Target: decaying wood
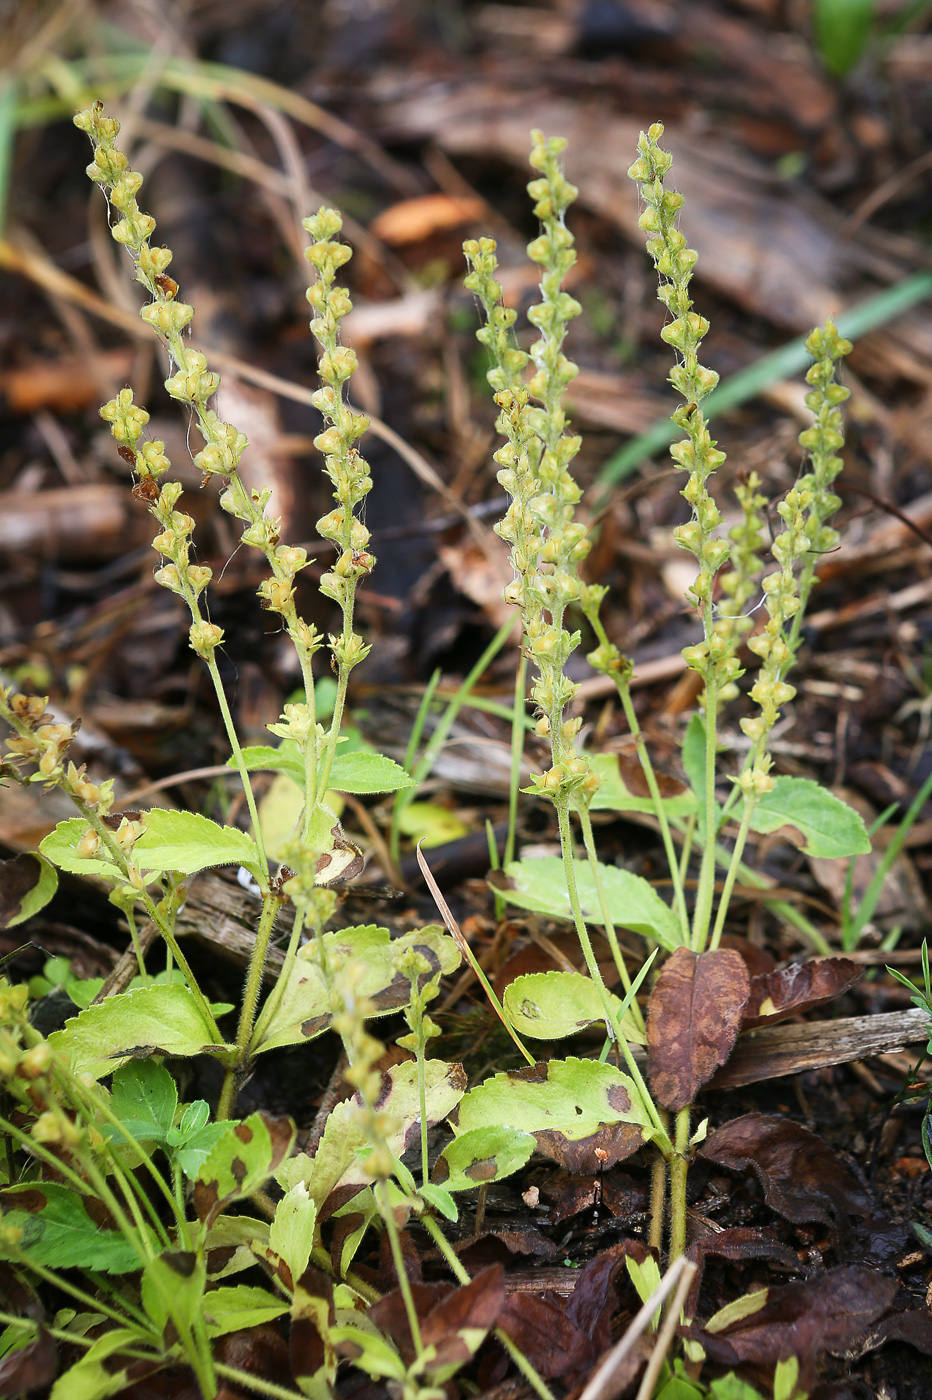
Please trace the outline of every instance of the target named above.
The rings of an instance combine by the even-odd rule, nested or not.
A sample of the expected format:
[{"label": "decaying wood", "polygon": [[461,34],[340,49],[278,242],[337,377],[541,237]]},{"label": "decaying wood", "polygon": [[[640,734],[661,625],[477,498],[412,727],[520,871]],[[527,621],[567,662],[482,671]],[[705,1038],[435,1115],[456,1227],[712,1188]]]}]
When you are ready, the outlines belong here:
[{"label": "decaying wood", "polygon": [[749,1032],[739,1038],[733,1056],[709,1083],[709,1088],[731,1088],[781,1076],[859,1060],[876,1055],[890,1052],[927,1040],[929,1033],[929,1018],[920,1008],[908,1010],[809,1023],[786,1023]]}]

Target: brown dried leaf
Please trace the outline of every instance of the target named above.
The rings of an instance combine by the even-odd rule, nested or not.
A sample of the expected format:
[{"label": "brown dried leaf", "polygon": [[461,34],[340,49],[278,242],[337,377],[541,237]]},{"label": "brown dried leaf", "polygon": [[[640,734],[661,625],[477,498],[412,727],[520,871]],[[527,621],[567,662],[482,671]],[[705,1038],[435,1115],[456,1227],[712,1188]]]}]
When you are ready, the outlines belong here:
[{"label": "brown dried leaf", "polygon": [[42,868],[37,857],[29,853],[22,853],[8,860],[0,860],[0,928],[5,928],[10,921],[21,914],[24,899],[38,884],[42,874]]},{"label": "brown dried leaf", "polygon": [[20,1349],[8,1351],[0,1361],[0,1396],[15,1396],[46,1385],[55,1379],[58,1367],[55,1343],[44,1327],[40,1325],[36,1337]]},{"label": "brown dried leaf", "polygon": [[778,971],[752,977],[750,994],[742,1019],[742,1030],[773,1024],[832,1000],[853,985],[862,976],[863,968],[850,959],[843,957],[828,957],[803,963],[796,963]]},{"label": "brown dried leaf", "polygon": [[801,1385],[808,1390],[805,1376],[817,1355],[825,1351],[842,1352],[858,1345],[874,1322],[889,1308],[899,1288],[897,1281],[871,1270],[854,1266],[833,1269],[811,1280],[770,1288],[763,1306],[722,1331],[713,1334],[698,1328],[691,1333],[701,1343],[710,1359],[722,1365],[735,1366],[749,1362],[771,1368],[781,1359],[794,1354],[802,1365]]},{"label": "brown dried leaf", "polygon": [[377,216],[370,226],[370,232],[377,238],[391,246],[401,246],[419,242],[439,232],[445,232],[482,219],[486,213],[486,205],[477,197],[434,193],[402,200],[392,205]]},{"label": "brown dried leaf", "polygon": [[687,1248],[686,1255],[698,1265],[684,1309],[687,1319],[695,1316],[706,1261],[711,1255],[731,1261],[745,1261],[753,1259],[766,1259],[790,1271],[798,1271],[799,1261],[795,1251],[768,1232],[740,1227],[729,1227],[709,1234],[697,1240]]},{"label": "brown dried leaf", "polygon": [[596,1358],[595,1345],[569,1316],[564,1301],[555,1302],[545,1297],[527,1292],[519,1292],[508,1296],[498,1318],[498,1324],[544,1377],[565,1379],[575,1376],[581,1380]]},{"label": "brown dried leaf", "polygon": [[749,995],[750,981],[744,960],[734,950],[720,949],[698,955],[685,948],[676,949],[662,970],[649,999],[647,1029],[649,1053],[649,1083],[656,1100],[665,1107],[675,1111],[694,1101],[697,1091],[729,1057],[740,1029],[741,1015]]},{"label": "brown dried leaf", "polygon": [[818,1222],[846,1230],[848,1214],[867,1214],[871,1200],[850,1172],[821,1139],[803,1127],[778,1116],[750,1113],[729,1122],[712,1134],[699,1150],[699,1155],[723,1167],[738,1171],[753,1170],[760,1182],[768,1205],[793,1223]]}]

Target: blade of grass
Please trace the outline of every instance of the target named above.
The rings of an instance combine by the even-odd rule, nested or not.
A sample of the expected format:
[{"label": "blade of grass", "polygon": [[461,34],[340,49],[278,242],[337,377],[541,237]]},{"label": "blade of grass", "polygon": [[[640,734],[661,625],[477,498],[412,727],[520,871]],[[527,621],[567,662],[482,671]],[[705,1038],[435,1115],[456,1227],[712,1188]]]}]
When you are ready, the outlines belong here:
[{"label": "blade of grass", "polygon": [[[704,414],[710,419],[753,398],[771,386],[797,374],[808,366],[810,359],[805,349],[805,337],[800,337],[777,350],[763,356],[719,385],[703,403]],[[840,333],[852,340],[885,324],[932,295],[932,273],[922,272],[906,278],[851,308],[836,319]],[[655,455],[671,443],[680,431],[669,419],[664,417],[604,462],[598,477],[598,484],[602,491],[631,474],[642,461]]]},{"label": "blade of grass", "polygon": [[932,773],[918,791],[900,823],[894,836],[887,847],[861,901],[856,915],[849,925],[844,928],[843,947],[848,952],[856,946],[864,927],[876,910],[887,875],[899,855],[908,834],[922,808],[932,792]]}]

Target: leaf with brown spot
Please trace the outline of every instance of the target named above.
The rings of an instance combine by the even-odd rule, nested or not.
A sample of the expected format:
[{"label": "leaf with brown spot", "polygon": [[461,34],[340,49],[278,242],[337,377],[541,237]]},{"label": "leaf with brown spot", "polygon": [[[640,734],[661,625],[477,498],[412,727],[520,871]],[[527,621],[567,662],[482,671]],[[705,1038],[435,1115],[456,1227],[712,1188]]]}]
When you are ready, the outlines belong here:
[{"label": "leaf with brown spot", "polygon": [[[381,1015],[407,1004],[412,984],[397,971],[396,958],[408,948],[415,948],[429,962],[430,970],[421,977],[420,986],[438,973],[447,974],[459,966],[460,954],[452,938],[439,925],[430,925],[394,939],[386,928],[366,924],[324,934],[323,941],[328,957],[338,962],[355,963],[364,969],[363,979],[355,992],[371,1004],[370,1015]],[[258,1015],[250,1052],[261,1053],[276,1047],[297,1044],[321,1034],[331,1024],[330,995],[321,970],[319,953],[313,940],[298,955],[274,1006],[270,1000],[271,1015]]]},{"label": "leaf with brown spot", "polygon": [[850,1214],[865,1215],[870,1208],[870,1198],[828,1145],[805,1128],[782,1117],[751,1113],[728,1122],[712,1134],[699,1150],[699,1156],[728,1169],[739,1171],[752,1170],[760,1181],[767,1205],[794,1223],[820,1222],[844,1230]]},{"label": "leaf with brown spot", "polygon": [[460,1367],[471,1359],[491,1329],[496,1326],[505,1300],[504,1274],[500,1265],[494,1265],[479,1273],[467,1284],[448,1294],[430,1311],[422,1326],[422,1339],[425,1349],[424,1368],[435,1385],[441,1385],[450,1379]]},{"label": "leaf with brown spot", "polygon": [[220,1212],[235,1201],[251,1195],[269,1179],[290,1153],[295,1134],[294,1124],[287,1118],[255,1113],[248,1119],[231,1126],[216,1143],[200,1168],[194,1190],[194,1203],[199,1219],[210,1226]]},{"label": "leaf with brown spot", "polygon": [[[337,1104],[329,1116],[314,1158],[301,1153],[287,1161],[278,1174],[279,1183],[287,1190],[301,1180],[321,1211],[334,1188],[352,1188],[351,1195],[371,1180],[357,1154],[370,1145],[368,1133],[358,1097]],[[383,1110],[399,1124],[388,1136],[389,1149],[400,1157],[409,1141],[419,1134],[420,1100],[416,1064],[411,1060],[393,1066],[384,1073],[378,1097]],[[467,1081],[462,1066],[429,1059],[425,1064],[428,1125],[441,1121],[451,1112],[463,1095]]]},{"label": "leaf with brown spot", "polygon": [[648,1002],[648,1077],[655,1100],[674,1112],[693,1102],[699,1089],[730,1056],[741,1024],[741,1016],[749,994],[750,980],[744,960],[732,949],[719,949],[698,955],[681,947],[673,953],[661,971]]},{"label": "leaf with brown spot", "polygon": [[594,1171],[611,1165],[634,1152],[653,1135],[648,1116],[633,1081],[613,1066],[591,1060],[566,1058],[497,1074],[465,1095],[459,1106],[457,1134],[504,1123],[534,1136],[541,1151],[571,1170]]},{"label": "leaf with brown spot", "polygon": [[827,957],[802,963],[795,963],[781,970],[752,977],[749,998],[742,1017],[742,1029],[771,1025],[834,999],[858,981],[864,969],[850,959],[842,957]]}]

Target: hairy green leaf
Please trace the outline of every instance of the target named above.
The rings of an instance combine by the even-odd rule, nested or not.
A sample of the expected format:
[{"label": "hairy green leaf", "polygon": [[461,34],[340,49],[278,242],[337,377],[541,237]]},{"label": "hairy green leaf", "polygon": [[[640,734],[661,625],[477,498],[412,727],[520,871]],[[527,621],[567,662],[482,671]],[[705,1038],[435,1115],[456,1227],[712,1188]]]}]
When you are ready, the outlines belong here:
[{"label": "hairy green leaf", "polygon": [[[355,794],[369,794],[393,791],[418,786],[401,766],[387,756],[365,747],[346,752],[337,749],[327,785],[333,790]],[[293,740],[285,739],[279,746],[261,745],[247,747],[242,753],[249,771],[277,771],[286,773],[303,788],[305,781],[305,766],[301,750]],[[227,766],[234,765],[231,758]]]},{"label": "hairy green leaf", "polygon": [[89,829],[88,822],[81,816],[59,822],[40,844],[39,852],[60,869],[72,873],[97,876],[111,882],[123,879],[118,866],[104,858],[78,856],[77,851],[78,845]]},{"label": "hairy green leaf", "polygon": [[200,1312],[206,1284],[206,1265],[193,1251],[179,1251],[167,1250],[148,1261],[144,1270],[141,1285],[141,1295],[146,1314],[162,1333],[170,1320],[179,1335],[189,1334]]},{"label": "hairy green leaf", "polygon": [[814,780],[783,776],[776,778],[773,790],[760,798],[754,808],[750,827],[758,833],[769,834],[785,826],[795,828],[801,839],[795,842],[807,855],[815,857],[838,857],[865,854],[870,851],[870,841],[862,818],[856,811]]},{"label": "hairy green leaf", "polygon": [[[370,925],[358,926],[323,935],[327,958],[358,963],[365,969],[356,993],[371,1002],[373,1015],[385,1014],[408,1003],[411,983],[396,969],[396,958],[408,948],[415,947],[428,959],[431,971],[425,975],[425,981],[438,972],[449,973],[459,965],[460,955],[455,943],[439,925],[431,925],[393,939],[387,929]],[[280,1046],[297,1044],[320,1035],[329,1027],[331,1019],[329,995],[318,961],[316,941],[312,941],[300,951],[271,1015],[259,1017],[253,1039],[253,1054]]]},{"label": "hairy green leaf", "polygon": [[[615,925],[654,939],[670,951],[681,944],[680,933],[675,914],[646,880],[620,868],[600,865],[600,874],[609,911]],[[571,913],[563,863],[559,856],[510,862],[505,868],[506,884],[497,887],[509,903],[556,918],[571,919]],[[574,868],[580,902],[586,922],[601,923],[602,917],[594,879],[588,862],[575,861]]]},{"label": "hairy green leaf", "polygon": [[235,828],[219,825],[196,813],[155,808],[145,815],[145,830],[134,845],[132,857],[141,870],[155,872],[171,871],[189,874],[211,867],[232,864],[241,865],[257,876],[262,871],[256,844],[250,836]]},{"label": "hairy green leaf", "polygon": [[67,1052],[75,1073],[91,1073],[97,1078],[112,1072],[127,1060],[159,1052],[175,1056],[188,1056],[203,1052],[216,1053],[226,1047],[214,1041],[215,1028],[204,1019],[198,1004],[185,984],[178,981],[169,985],[157,984],[129,991],[83,1010],[60,1031],[54,1032],[48,1039],[55,1048]]},{"label": "hairy green leaf", "polygon": [[[118,1069],[113,1076],[111,1096],[111,1108],[129,1134],[138,1141],[154,1141],[163,1144],[172,1126],[177,1106],[177,1086],[172,1076],[166,1068],[151,1059],[131,1061]],[[122,1137],[112,1125],[106,1124],[104,1134],[121,1142]]]},{"label": "hairy green leaf", "polygon": [[[518,976],[505,990],[503,1005],[509,1020],[519,1035],[537,1039],[554,1040],[575,1034],[592,1024],[604,1023],[605,1014],[597,988],[591,978],[580,973],[555,970]],[[609,992],[609,998],[615,1014],[615,1023],[629,1042],[645,1043],[645,1035],[627,1014],[620,1026],[617,1018],[622,1006],[621,1000]]]}]

